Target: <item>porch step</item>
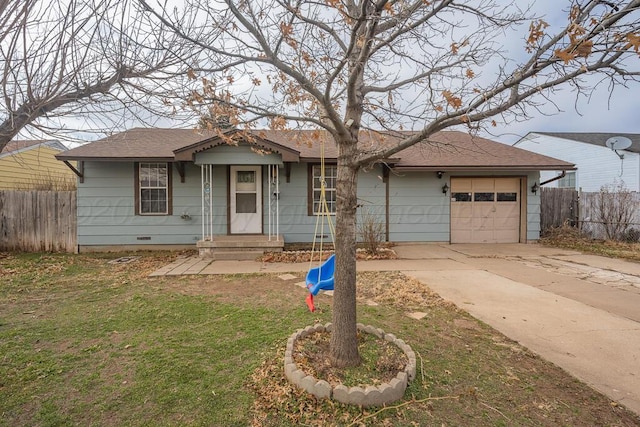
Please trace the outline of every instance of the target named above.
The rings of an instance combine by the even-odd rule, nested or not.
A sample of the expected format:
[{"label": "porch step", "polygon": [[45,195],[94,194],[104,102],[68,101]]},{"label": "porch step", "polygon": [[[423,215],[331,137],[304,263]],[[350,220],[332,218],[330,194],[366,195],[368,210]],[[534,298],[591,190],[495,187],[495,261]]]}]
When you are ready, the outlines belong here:
[{"label": "porch step", "polygon": [[215,260],[253,260],[264,254],[264,252],[281,252],[284,246],[284,240],[281,235],[279,238],[272,237],[270,241],[268,236],[260,235],[221,235],[214,236],[212,240],[200,241],[197,244],[200,256],[206,258],[212,258]]},{"label": "porch step", "polygon": [[245,261],[253,261],[264,254],[264,251],[260,250],[243,250],[241,251],[214,251],[213,258],[215,260]]}]

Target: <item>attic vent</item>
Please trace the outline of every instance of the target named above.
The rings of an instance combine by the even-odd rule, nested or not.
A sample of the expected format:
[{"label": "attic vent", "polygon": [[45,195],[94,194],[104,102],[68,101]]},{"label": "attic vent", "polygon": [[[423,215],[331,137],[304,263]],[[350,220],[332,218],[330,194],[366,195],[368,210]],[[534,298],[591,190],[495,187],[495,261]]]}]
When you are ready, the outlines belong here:
[{"label": "attic vent", "polygon": [[151,237],[149,236],[137,236],[137,240],[151,240]]}]

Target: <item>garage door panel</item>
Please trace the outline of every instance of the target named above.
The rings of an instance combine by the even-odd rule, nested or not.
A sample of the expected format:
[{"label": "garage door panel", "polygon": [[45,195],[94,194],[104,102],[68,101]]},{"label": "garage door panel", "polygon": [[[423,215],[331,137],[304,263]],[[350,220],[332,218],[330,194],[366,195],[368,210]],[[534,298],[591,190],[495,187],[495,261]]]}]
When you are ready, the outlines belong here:
[{"label": "garage door panel", "polygon": [[461,243],[468,242],[472,239],[471,235],[472,237],[471,229],[465,230],[455,229],[457,230],[452,230],[451,235],[451,242],[454,243]]},{"label": "garage door panel", "polygon": [[518,193],[520,190],[520,178],[502,178],[495,180],[495,190],[497,193],[502,192],[514,192]]},{"label": "garage door panel", "polygon": [[493,230],[474,230],[472,237],[473,241],[473,243],[496,243]]},{"label": "garage door panel", "polygon": [[495,207],[495,218],[514,218],[519,219],[519,205],[516,203],[497,203]]},{"label": "garage door panel", "polygon": [[464,193],[471,193],[473,188],[472,186],[473,180],[469,178],[456,178],[451,180],[451,194],[459,192]]},{"label": "garage door panel", "polygon": [[494,220],[493,218],[481,217],[476,217],[471,220],[473,230],[493,230],[495,227]]},{"label": "garage door panel", "polygon": [[451,216],[457,218],[470,218],[473,216],[472,211],[472,203],[463,203],[455,202],[457,203],[452,202],[451,207]]},{"label": "garage door panel", "polygon": [[496,238],[495,243],[513,243],[518,241],[519,237],[519,232],[512,229],[508,230],[496,230],[495,234]]},{"label": "garage door panel", "polygon": [[474,178],[472,184],[473,192],[488,192],[492,193],[495,192],[495,179],[491,178]]}]

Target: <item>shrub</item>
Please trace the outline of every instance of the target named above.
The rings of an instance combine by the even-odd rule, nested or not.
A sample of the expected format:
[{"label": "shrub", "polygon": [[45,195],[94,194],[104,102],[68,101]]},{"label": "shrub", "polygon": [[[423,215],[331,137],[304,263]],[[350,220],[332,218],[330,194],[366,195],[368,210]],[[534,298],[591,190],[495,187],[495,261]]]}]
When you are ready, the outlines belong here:
[{"label": "shrub", "polygon": [[623,182],[602,186],[596,202],[596,215],[597,219],[603,226],[607,240],[624,240],[631,223],[635,215],[636,206],[632,192],[625,187]]},{"label": "shrub", "polygon": [[362,211],[360,215],[360,219],[357,224],[357,232],[359,240],[363,243],[366,250],[372,255],[378,255],[380,247],[385,240],[385,224],[379,221],[377,216],[367,211]]}]

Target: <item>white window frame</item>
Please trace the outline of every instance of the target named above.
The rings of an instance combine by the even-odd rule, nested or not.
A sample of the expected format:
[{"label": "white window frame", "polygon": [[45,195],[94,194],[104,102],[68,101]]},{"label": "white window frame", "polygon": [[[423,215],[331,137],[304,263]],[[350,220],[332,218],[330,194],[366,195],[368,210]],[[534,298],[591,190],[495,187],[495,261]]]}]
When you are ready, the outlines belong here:
[{"label": "white window frame", "polygon": [[[139,215],[147,216],[162,215],[169,215],[169,206],[170,176],[169,178],[170,171],[168,163],[156,162],[140,162],[138,165],[138,180],[139,204],[138,209]],[[150,212],[144,212],[143,207],[145,200],[143,200],[143,190],[164,190],[165,194],[164,207],[164,211]],[[154,178],[157,185],[143,185],[143,174],[142,172],[143,168],[154,169],[156,170]],[[164,185],[159,185],[160,179],[160,169],[164,167],[165,174]]]},{"label": "white window frame", "polygon": [[[576,171],[568,171],[565,176],[559,179],[558,182],[558,188],[569,188],[576,189],[576,181],[577,177],[576,175]],[[573,181],[573,185],[568,185],[572,182],[570,181]]]},{"label": "white window frame", "polygon": [[[333,164],[329,165],[325,164],[325,180],[326,184],[325,189],[325,194],[327,199],[327,203],[331,215],[336,215],[336,200],[337,172],[337,165]],[[316,181],[319,184],[321,173],[321,165],[315,163],[311,168],[311,186],[310,191],[311,215],[318,215],[320,206],[319,202],[321,190],[321,186],[316,186]],[[329,185],[333,183],[333,187]]]}]

